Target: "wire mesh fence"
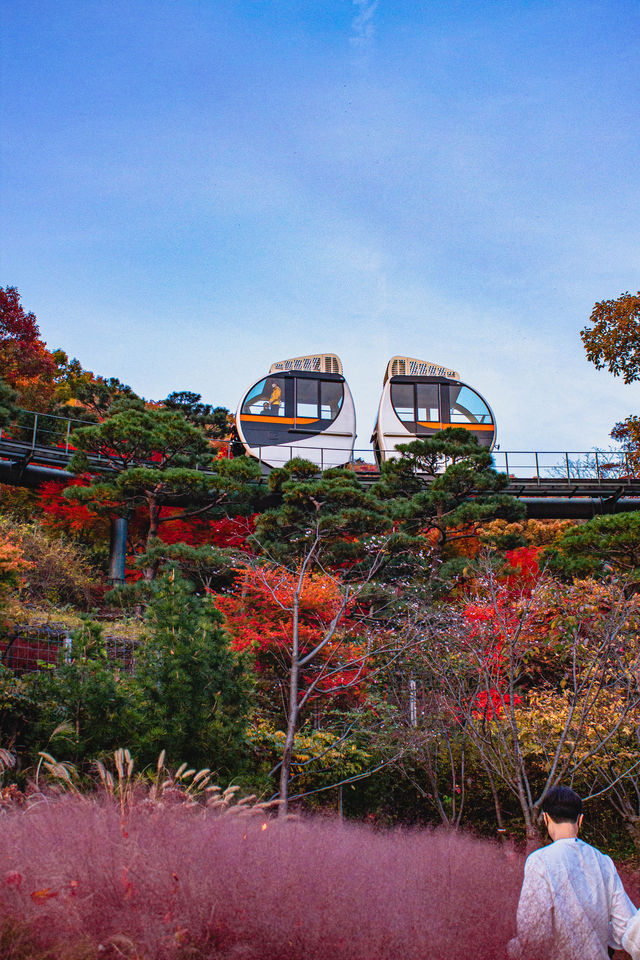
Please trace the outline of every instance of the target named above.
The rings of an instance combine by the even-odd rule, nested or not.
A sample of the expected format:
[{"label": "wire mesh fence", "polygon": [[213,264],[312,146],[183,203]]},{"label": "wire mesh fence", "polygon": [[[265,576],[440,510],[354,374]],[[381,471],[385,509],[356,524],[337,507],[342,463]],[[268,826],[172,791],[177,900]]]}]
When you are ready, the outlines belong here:
[{"label": "wire mesh fence", "polygon": [[[15,625],[7,636],[0,638],[0,663],[18,674],[45,669],[50,666],[73,661],[73,643],[68,628],[61,625]],[[103,640],[108,658],[114,666],[129,672],[133,670],[138,640],[108,634]]]}]

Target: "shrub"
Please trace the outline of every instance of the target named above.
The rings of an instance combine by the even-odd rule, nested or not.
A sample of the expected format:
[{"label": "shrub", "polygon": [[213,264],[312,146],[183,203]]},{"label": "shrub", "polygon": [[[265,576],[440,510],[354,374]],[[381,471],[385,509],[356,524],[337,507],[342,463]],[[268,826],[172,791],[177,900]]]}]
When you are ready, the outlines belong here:
[{"label": "shrub", "polygon": [[29,521],[42,514],[42,510],[39,504],[39,498],[38,491],[20,487],[16,487],[6,484],[0,484],[0,515],[9,516],[14,520]]},{"label": "shrub", "polygon": [[0,835],[0,895],[7,921],[36,931],[38,948],[57,957],[71,956],[75,944],[85,950],[91,943],[90,957],[143,957],[147,960],[235,958],[247,960],[415,960],[502,960],[513,926],[522,872],[522,860],[508,847],[442,831],[375,832],[368,828],[323,821],[277,821],[233,815],[218,816],[200,806],[137,804],[123,821],[117,804],[72,797],[5,814]]},{"label": "shrub", "polygon": [[21,583],[24,576],[30,565],[25,559],[20,544],[4,540],[0,536],[0,630],[6,628],[15,609],[15,592]]},{"label": "shrub", "polygon": [[[50,749],[49,744],[53,738],[56,752],[62,759],[84,764],[111,751],[127,737],[130,729],[132,706],[131,684],[129,678],[120,678],[119,672],[108,658],[101,625],[88,620],[71,633],[71,647],[65,650],[58,665],[31,675],[22,682],[38,706],[36,714],[24,736],[33,750]],[[56,730],[61,732],[57,735],[51,733]]]},{"label": "shrub", "polygon": [[[21,748],[23,731],[33,721],[37,708],[36,703],[32,696],[29,683],[9,669],[0,663],[0,744],[5,746],[10,745],[12,749]],[[0,762],[0,774],[3,766]]]},{"label": "shrub", "polygon": [[55,603],[70,603],[87,609],[91,603],[91,592],[93,583],[87,559],[79,546],[50,535],[36,523],[22,523],[5,517],[0,520],[0,539],[6,543],[19,545],[23,558],[29,565],[24,575],[23,594],[27,599]]}]

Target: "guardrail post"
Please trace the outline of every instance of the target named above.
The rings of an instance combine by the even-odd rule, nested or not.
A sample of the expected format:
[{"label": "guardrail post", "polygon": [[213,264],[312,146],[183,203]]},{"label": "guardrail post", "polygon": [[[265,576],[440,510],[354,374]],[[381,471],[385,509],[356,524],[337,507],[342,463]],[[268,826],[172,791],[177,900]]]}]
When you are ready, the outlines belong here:
[{"label": "guardrail post", "polygon": [[321,462],[320,464],[320,468],[321,474],[324,470],[323,457],[324,450],[321,446],[320,451],[320,458]]},{"label": "guardrail post", "polygon": [[539,465],[538,452],[535,452],[536,476],[538,483],[540,482]]},{"label": "guardrail post", "polygon": [[595,458],[596,470],[597,478],[600,482],[601,479],[599,462],[598,455],[598,451],[595,451]]},{"label": "guardrail post", "polygon": [[570,479],[570,468],[569,463],[568,452],[565,452],[565,460],[567,475],[567,481],[571,480]]},{"label": "guardrail post", "polygon": [[505,462],[505,472],[508,477],[509,475],[508,453],[507,451],[506,451],[504,452]]},{"label": "guardrail post", "polygon": [[65,453],[67,453],[68,455],[69,447],[69,443],[70,429],[71,421],[70,418],[67,422],[66,442],[65,449]]},{"label": "guardrail post", "polygon": [[32,449],[36,448],[35,447],[37,430],[38,417],[38,413],[34,413],[34,424],[32,438]]}]

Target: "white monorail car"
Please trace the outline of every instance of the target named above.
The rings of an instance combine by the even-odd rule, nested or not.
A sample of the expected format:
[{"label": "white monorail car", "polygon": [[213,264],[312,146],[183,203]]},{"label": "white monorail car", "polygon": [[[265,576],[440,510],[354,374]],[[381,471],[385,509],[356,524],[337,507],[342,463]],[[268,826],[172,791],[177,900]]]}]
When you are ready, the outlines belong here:
[{"label": "white monorail car", "polygon": [[396,445],[420,438],[428,437],[443,429],[454,427],[466,429],[476,436],[481,446],[493,449],[497,435],[495,418],[486,400],[475,390],[461,381],[458,373],[442,366],[413,358],[396,356],[389,361],[384,378],[383,389],[372,439],[378,464],[397,456]]},{"label": "white monorail car", "polygon": [[320,470],[344,465],[351,460],[356,433],[355,410],[351,393],[343,374],[341,361],[335,354],[318,354],[299,357],[273,363],[268,374],[251,387],[238,407],[235,420],[237,435],[247,454],[256,458],[267,468],[281,467],[292,458],[299,457],[315,462]]}]

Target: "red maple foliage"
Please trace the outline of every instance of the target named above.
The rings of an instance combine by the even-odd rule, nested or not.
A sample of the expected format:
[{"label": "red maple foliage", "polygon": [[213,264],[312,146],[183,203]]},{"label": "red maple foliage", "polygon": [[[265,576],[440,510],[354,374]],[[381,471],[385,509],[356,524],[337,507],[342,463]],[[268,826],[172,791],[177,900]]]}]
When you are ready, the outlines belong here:
[{"label": "red maple foliage", "polygon": [[[234,548],[251,553],[250,538],[255,528],[255,516],[212,519],[197,517],[185,520],[179,512],[164,507],[162,514],[164,521],[159,528],[159,537],[164,542],[170,544],[181,542],[194,546],[209,544],[222,548]],[[90,510],[86,505],[63,496],[65,488],[77,486],[89,486],[91,479],[87,474],[59,481],[55,480],[44,482],[38,490],[38,501],[43,513],[43,523],[72,535],[90,539],[106,539],[109,535],[109,520]],[[129,539],[134,544],[143,539],[146,520],[144,511],[141,507],[129,520]],[[170,515],[175,512],[175,518]]]},{"label": "red maple foliage", "polygon": [[41,484],[38,490],[38,498],[39,504],[43,511],[43,519],[45,524],[75,536],[97,535],[99,537],[108,535],[108,521],[89,510],[86,505],[66,498],[63,493],[64,488],[78,486],[89,486],[91,478],[86,476],[70,477],[63,481],[52,480]]},{"label": "red maple foliage", "polygon": [[[175,519],[166,519],[159,529],[160,538],[164,542],[170,544],[181,542],[194,546],[208,544],[221,548],[235,548],[250,553],[251,547],[249,540],[254,531],[256,515],[216,519],[200,518],[184,519],[176,512]],[[165,508],[162,516],[169,517],[172,511]]]},{"label": "red maple foliage", "polygon": [[3,379],[18,391],[21,404],[34,409],[45,409],[55,390],[54,377],[57,365],[54,357],[41,339],[35,316],[32,312],[26,313],[20,302],[20,295],[15,287],[0,288],[0,367]]},{"label": "red maple foliage", "polygon": [[[291,608],[297,577],[283,568],[265,567],[257,571],[248,567],[243,570],[230,594],[216,598],[216,604],[227,620],[227,627],[233,638],[237,650],[251,649],[258,655],[276,652],[289,645],[291,634]],[[307,652],[315,646],[321,633],[339,610],[341,595],[333,578],[319,574],[307,574],[304,580],[300,603],[300,651]]]},{"label": "red maple foliage", "polygon": [[541,572],[538,560],[543,548],[538,546],[523,546],[506,552],[506,560],[514,572],[507,575],[505,581],[508,588],[523,591],[530,591],[539,580]]},{"label": "red maple foliage", "polygon": [[472,712],[475,717],[491,721],[501,714],[503,710],[512,704],[517,705],[522,704],[522,698],[517,695],[511,696],[501,691],[496,686],[486,691],[480,691],[475,699]]},{"label": "red maple foliage", "polygon": [[[468,602],[463,609],[463,616],[467,626],[469,643],[481,654],[482,669],[495,679],[495,685],[479,692],[475,697],[474,715],[490,720],[494,719],[507,707],[521,703],[523,699],[517,695],[505,692],[504,670],[505,666],[504,646],[508,638],[517,632],[518,616],[517,608],[519,600],[529,595],[540,579],[541,574],[538,559],[542,548],[530,546],[507,551],[506,555],[509,571],[497,583],[493,594],[486,599]],[[528,640],[524,634],[523,643]],[[486,590],[481,592],[486,596]]]},{"label": "red maple foliage", "polygon": [[[257,672],[283,674],[292,637],[292,604],[298,576],[282,568],[263,567],[258,570],[246,567],[240,573],[230,594],[216,597],[216,605],[223,614],[235,649],[252,651]],[[314,677],[318,670],[325,670],[326,675],[317,685],[317,694],[331,694],[348,688],[350,696],[361,697],[361,684],[368,673],[363,665],[364,648],[355,625],[349,617],[353,610],[350,606],[346,611],[341,629],[323,651],[320,660],[314,662]],[[299,619],[299,640],[301,657],[313,650],[340,609],[343,597],[336,578],[320,573],[308,573],[304,578],[300,600]]]},{"label": "red maple foliage", "polygon": [[26,314],[20,302],[20,295],[15,287],[0,288],[0,350],[10,343],[20,346],[24,354],[36,354],[38,345],[41,341],[35,315],[32,311]]}]

